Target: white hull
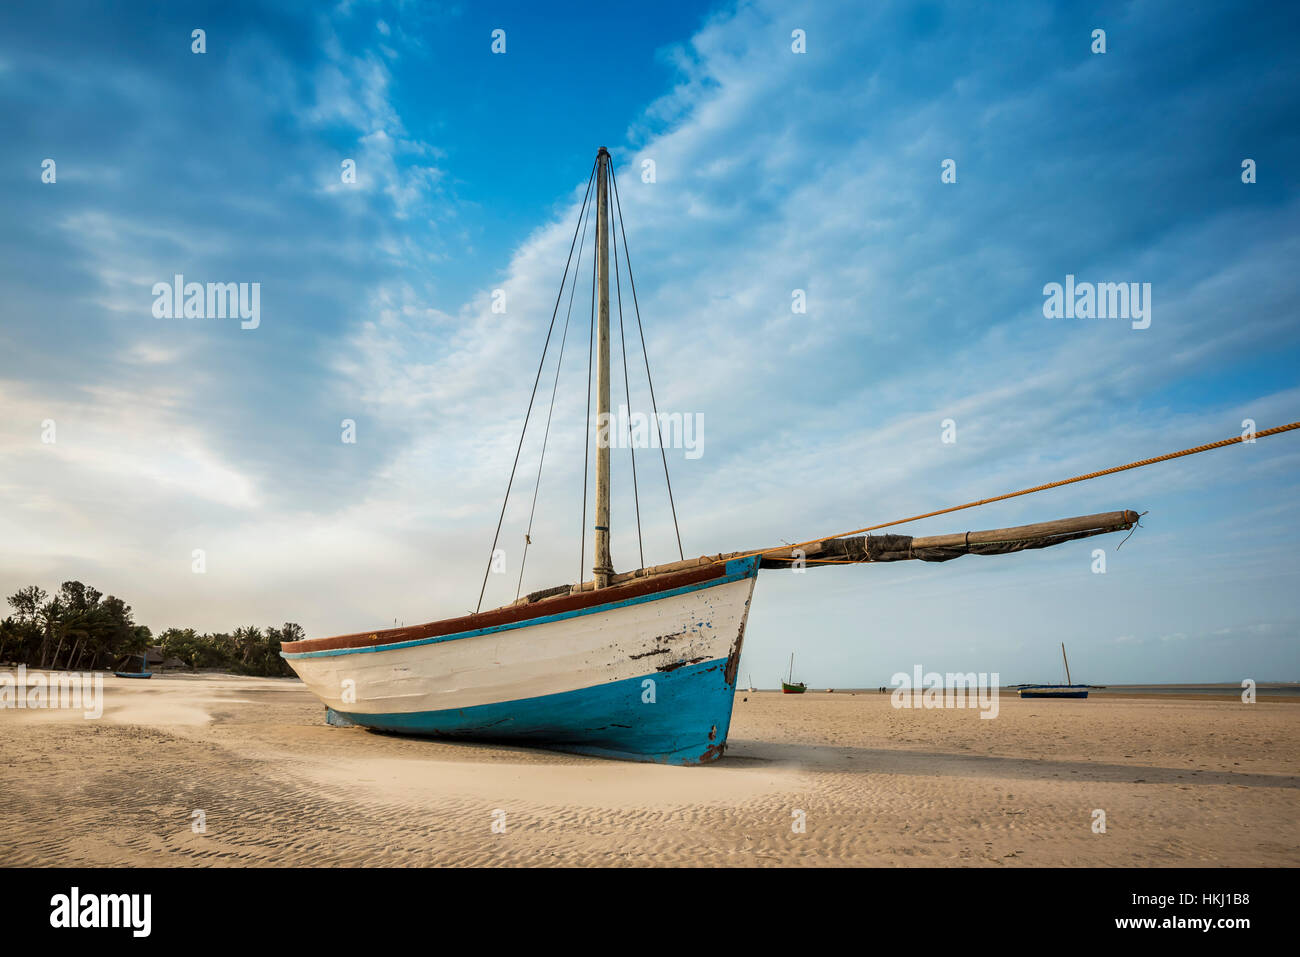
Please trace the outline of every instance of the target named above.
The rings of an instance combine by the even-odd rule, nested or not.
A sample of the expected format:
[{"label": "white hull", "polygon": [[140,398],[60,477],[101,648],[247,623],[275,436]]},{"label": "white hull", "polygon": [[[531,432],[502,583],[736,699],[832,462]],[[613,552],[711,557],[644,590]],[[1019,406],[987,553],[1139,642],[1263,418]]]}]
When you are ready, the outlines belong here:
[{"label": "white hull", "polygon": [[713,579],[624,598],[613,588],[607,602],[471,631],[411,639],[375,636],[379,644],[359,643],[353,638],[338,647],[301,642],[282,653],[309,688],[343,721],[388,731],[494,739],[509,738],[571,750],[674,763],[693,763],[716,759],[725,745],[743,636],[758,566],[757,558],[728,563],[725,572]]}]

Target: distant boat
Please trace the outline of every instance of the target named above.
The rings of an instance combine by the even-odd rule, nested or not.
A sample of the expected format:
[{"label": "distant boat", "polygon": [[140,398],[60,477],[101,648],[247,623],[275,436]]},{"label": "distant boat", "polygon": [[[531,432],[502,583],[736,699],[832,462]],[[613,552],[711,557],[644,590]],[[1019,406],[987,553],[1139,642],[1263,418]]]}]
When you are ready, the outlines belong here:
[{"label": "distant boat", "polygon": [[793,683],[793,664],[794,656],[792,652],[790,668],[789,680],[782,680],[782,691],[786,694],[803,694],[807,689],[806,683]]},{"label": "distant boat", "polygon": [[[145,670],[138,672],[115,671],[113,676],[121,678],[147,679],[152,677],[152,672]],[[147,668],[146,654],[141,656],[142,661],[141,664],[142,670]]]},{"label": "distant boat", "polygon": [[1058,698],[1087,699],[1089,685],[1083,684],[1072,684],[1065,649],[1063,641],[1061,645],[1066,675],[1066,685],[1034,685],[1022,687],[1019,693],[1020,698]]},{"label": "distant boat", "polygon": [[752,681],[752,674],[751,672],[749,679],[748,692],[753,693],[755,690]]}]

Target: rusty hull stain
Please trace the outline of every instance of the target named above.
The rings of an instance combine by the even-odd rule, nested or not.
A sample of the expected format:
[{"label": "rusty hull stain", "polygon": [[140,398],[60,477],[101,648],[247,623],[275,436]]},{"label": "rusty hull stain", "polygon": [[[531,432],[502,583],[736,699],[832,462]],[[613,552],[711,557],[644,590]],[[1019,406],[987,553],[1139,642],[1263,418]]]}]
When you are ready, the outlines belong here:
[{"label": "rusty hull stain", "polygon": [[726,746],[725,742],[712,745],[703,751],[697,764],[706,764],[719,759],[725,750]]},{"label": "rusty hull stain", "polygon": [[728,685],[735,685],[741,653],[744,631],[744,624],[742,623],[729,653],[724,673],[724,679]]}]

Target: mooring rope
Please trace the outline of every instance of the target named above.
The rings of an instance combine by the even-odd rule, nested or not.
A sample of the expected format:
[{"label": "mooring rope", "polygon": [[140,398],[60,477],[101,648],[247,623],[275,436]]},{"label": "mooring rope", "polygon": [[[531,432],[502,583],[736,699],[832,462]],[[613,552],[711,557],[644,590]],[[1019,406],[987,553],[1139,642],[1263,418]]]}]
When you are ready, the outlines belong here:
[{"label": "mooring rope", "polygon": [[[962,504],[836,534],[824,536],[788,546],[784,545],[744,554],[735,558],[762,555],[785,548],[799,548],[831,539],[847,537],[1008,499],[1178,458],[1293,430],[1300,429],[1300,421],[1281,426],[1240,435],[1214,442],[1085,474]],[[723,560],[715,559],[714,564]]]}]

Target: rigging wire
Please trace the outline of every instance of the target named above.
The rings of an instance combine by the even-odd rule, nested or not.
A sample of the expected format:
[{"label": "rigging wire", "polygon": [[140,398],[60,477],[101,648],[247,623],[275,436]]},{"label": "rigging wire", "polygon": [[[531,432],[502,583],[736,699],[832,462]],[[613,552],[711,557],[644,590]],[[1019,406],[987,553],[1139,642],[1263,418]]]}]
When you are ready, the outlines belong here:
[{"label": "rigging wire", "polygon": [[[831,539],[852,536],[880,529],[1012,498],[1174,459],[1256,439],[1300,429],[1300,421],[1264,430],[1242,435],[1093,472],[1024,489],[891,521],[801,542],[789,547],[799,548]],[[778,550],[778,546],[741,555],[732,555],[732,559],[750,557]],[[726,559],[716,558],[711,562],[715,564]]]},{"label": "rigging wire", "polygon": [[684,561],[684,554],[666,458],[666,453],[663,447],[662,435],[646,346],[630,259],[617,183],[612,164],[609,169],[618,216],[618,225],[624,241],[623,253],[628,266],[630,287],[632,292],[639,333],[642,344],[656,430],[660,448],[668,494],[679,551],[679,557]]},{"label": "rigging wire", "polygon": [[[628,373],[625,337],[621,299],[621,284],[618,257],[617,232],[611,229],[614,246],[613,260],[615,265],[620,339],[620,347],[622,356],[625,385],[625,395],[629,417],[631,414],[630,388]],[[639,567],[645,568],[645,563],[639,497],[635,459],[635,442],[630,440],[629,445],[634,495],[634,500],[638,537],[638,544],[640,563]]]},{"label": "rigging wire", "polygon": [[[569,268],[578,237],[578,224],[575,222],[575,229],[560,289],[558,293],[539,364],[512,467],[511,473],[493,541],[476,609],[476,613],[480,610],[497,545],[508,501],[533,405],[552,334]],[[585,209],[595,175],[596,164],[594,161],[583,200],[583,208]],[[579,222],[583,218],[580,212]]]},{"label": "rigging wire", "polygon": [[[599,164],[599,158],[593,162],[538,367],[479,596],[476,612],[480,611],[523,444],[566,284],[573,265],[573,280],[545,430],[517,588],[518,599],[534,518],[545,452],[547,446],[582,255],[578,240],[580,227],[583,244],[590,221],[591,190]],[[1084,481],[1214,449],[1300,429],[1300,421],[1283,425],[1003,494],[811,540],[784,547],[798,548],[837,538],[843,538]],[[634,277],[629,254],[620,196],[612,164],[608,164],[607,173],[617,209],[617,230],[612,218],[608,226],[613,237],[620,338],[627,403],[630,411],[630,388],[626,351],[626,340],[621,303],[621,275],[618,260],[618,236],[621,235],[652,405],[679,552],[684,562],[684,555],[662,435]],[[583,581],[585,561],[585,540],[591,436],[591,401],[595,332],[597,254],[600,236],[593,234],[593,245],[583,483],[583,503],[579,582]],[[634,449],[632,453],[633,484],[641,565],[645,567]],[[714,563],[736,558],[768,554],[784,546],[775,546],[769,549],[710,559]],[[831,563],[831,559],[808,559],[813,563]],[[579,251],[577,264],[572,260],[575,248]]]},{"label": "rigging wire", "polygon": [[544,461],[558,388],[558,380],[560,375],[572,310],[587,228],[590,221],[590,206],[585,203],[579,217],[582,227],[582,239],[578,245],[578,260],[574,267],[574,280],[570,285],[570,296],[553,385],[553,391],[550,403],[540,456],[537,477],[531,505],[517,587],[516,600],[520,597],[528,550],[531,544],[531,537]]}]

